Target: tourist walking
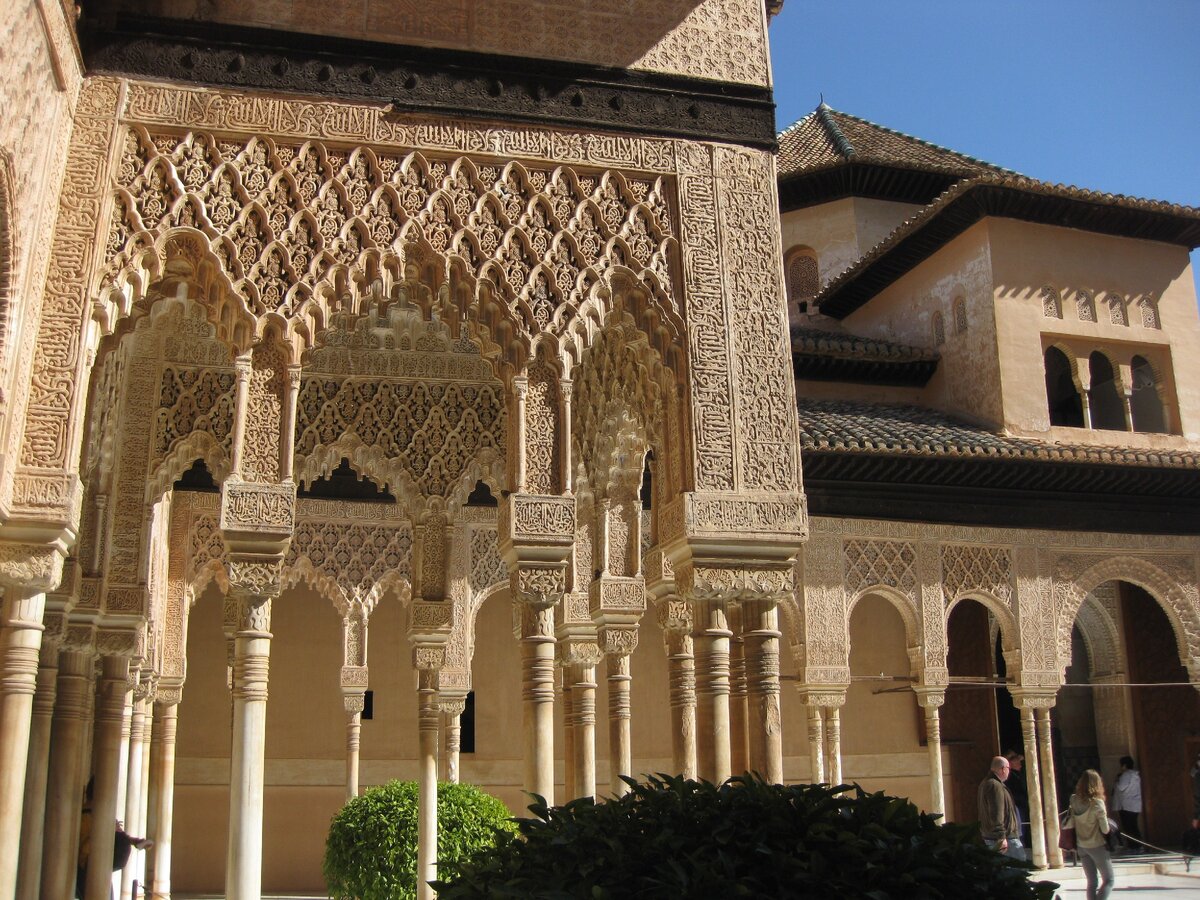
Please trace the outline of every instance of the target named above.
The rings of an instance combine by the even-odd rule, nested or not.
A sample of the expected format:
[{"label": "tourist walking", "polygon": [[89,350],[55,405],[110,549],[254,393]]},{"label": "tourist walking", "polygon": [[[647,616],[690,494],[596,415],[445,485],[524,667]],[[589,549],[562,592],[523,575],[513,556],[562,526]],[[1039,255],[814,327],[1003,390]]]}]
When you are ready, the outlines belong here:
[{"label": "tourist walking", "polygon": [[1024,849],[1021,839],[1021,821],[1014,800],[1004,784],[1010,773],[1010,762],[1005,756],[997,756],[992,760],[988,776],[980,783],[977,793],[977,807],[982,838],[988,847],[1015,859],[1024,860]]},{"label": "tourist walking", "polygon": [[1122,836],[1137,839],[1126,845],[1127,851],[1134,854],[1143,852],[1144,848],[1140,842],[1139,815],[1142,810],[1142,792],[1140,774],[1132,757],[1124,755],[1120,760],[1120,770],[1113,788],[1113,810],[1118,813]]},{"label": "tourist walking", "polygon": [[1067,825],[1075,828],[1077,849],[1087,880],[1087,900],[1106,900],[1111,892],[1114,879],[1111,857],[1105,843],[1105,837],[1111,829],[1104,799],[1104,787],[1099,773],[1089,768],[1080,778],[1069,803],[1070,815]]}]

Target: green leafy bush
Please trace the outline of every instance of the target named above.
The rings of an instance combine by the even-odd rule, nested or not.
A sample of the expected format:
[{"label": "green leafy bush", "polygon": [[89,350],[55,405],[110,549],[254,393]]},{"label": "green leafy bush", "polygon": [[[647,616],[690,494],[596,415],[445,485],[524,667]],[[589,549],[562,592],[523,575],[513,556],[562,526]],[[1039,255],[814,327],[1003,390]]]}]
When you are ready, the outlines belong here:
[{"label": "green leafy bush", "polygon": [[[418,785],[414,782],[395,781],[370,789],[347,803],[332,821],[328,835],[323,870],[330,896],[336,900],[407,900],[416,896],[416,863],[418,832]],[[494,846],[499,833],[511,834],[516,828],[503,802],[471,785],[443,783],[438,786],[439,863],[460,861],[473,851]]]},{"label": "green leafy bush", "polygon": [[540,800],[530,807],[536,818],[518,820],[519,836],[505,836],[497,846],[440,871],[439,900],[476,900],[480,898],[528,898],[532,900],[657,900],[748,898],[854,898],[919,900],[923,898],[1051,898],[1056,884],[1028,882],[1028,867],[985,848],[974,826],[940,824],[905,799],[865,792],[856,786],[770,785],[755,777],[734,778],[722,786],[659,775],[643,785],[630,781],[631,793],[599,804],[583,799],[550,809]]}]

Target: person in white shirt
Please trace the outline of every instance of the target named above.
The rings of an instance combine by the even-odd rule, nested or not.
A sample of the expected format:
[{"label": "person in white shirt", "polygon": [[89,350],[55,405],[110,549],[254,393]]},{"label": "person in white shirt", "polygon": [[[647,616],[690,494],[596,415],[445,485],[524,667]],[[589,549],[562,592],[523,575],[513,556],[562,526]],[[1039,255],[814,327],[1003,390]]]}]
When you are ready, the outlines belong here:
[{"label": "person in white shirt", "polygon": [[[1138,825],[1138,818],[1142,808],[1142,795],[1140,774],[1131,756],[1123,756],[1120,760],[1120,772],[1115,783],[1113,793],[1113,810],[1118,812],[1122,834],[1140,841],[1141,835]],[[1143,852],[1144,848],[1142,844],[1131,840],[1127,845],[1127,851],[1134,854]]]}]

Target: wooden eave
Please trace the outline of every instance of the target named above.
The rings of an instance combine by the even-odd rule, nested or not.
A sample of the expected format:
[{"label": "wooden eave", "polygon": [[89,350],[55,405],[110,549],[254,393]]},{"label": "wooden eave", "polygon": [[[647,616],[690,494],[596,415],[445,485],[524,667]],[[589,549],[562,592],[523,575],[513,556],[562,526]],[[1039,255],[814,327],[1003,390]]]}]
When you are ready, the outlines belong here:
[{"label": "wooden eave", "polygon": [[1200,469],[1122,465],[1084,464],[1064,461],[859,452],[813,448],[802,450],[802,463],[811,514],[1010,527],[1200,535]]},{"label": "wooden eave", "polygon": [[783,213],[851,197],[927,205],[967,174],[962,172],[945,172],[883,165],[875,163],[851,160],[842,165],[801,173],[781,179],[779,186],[780,209]]}]

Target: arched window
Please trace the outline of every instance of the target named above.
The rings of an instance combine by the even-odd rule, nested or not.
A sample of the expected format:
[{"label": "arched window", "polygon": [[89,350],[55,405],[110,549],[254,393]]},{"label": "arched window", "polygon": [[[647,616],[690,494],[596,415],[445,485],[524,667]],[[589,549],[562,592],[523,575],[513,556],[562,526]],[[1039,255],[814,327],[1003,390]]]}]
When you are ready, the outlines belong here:
[{"label": "arched window", "polygon": [[1096,312],[1092,296],[1087,291],[1080,291],[1077,296],[1076,304],[1077,306],[1077,316],[1080,321],[1092,322],[1096,322]]},{"label": "arched window", "polygon": [[1127,321],[1124,299],[1118,295],[1109,293],[1106,300],[1109,310],[1110,320],[1111,324],[1124,326],[1128,324]]},{"label": "arched window", "polygon": [[1118,430],[1126,430],[1123,402],[1119,392],[1113,367],[1107,356],[1096,350],[1089,357],[1090,382],[1089,399],[1092,427],[1097,429]]},{"label": "arched window", "polygon": [[1156,303],[1153,298],[1148,296],[1143,296],[1136,302],[1139,309],[1142,327],[1150,329],[1161,329]]},{"label": "arched window", "polygon": [[1056,347],[1048,347],[1044,355],[1045,380],[1050,422],[1051,426],[1083,427],[1084,423],[1082,401],[1073,381],[1071,365],[1065,354]]},{"label": "arched window", "polygon": [[945,331],[944,318],[942,313],[939,311],[933,314],[932,323],[932,338],[935,347],[941,347],[945,342]]},{"label": "arched window", "polygon": [[1044,317],[1049,318],[1062,319],[1061,299],[1058,290],[1051,286],[1044,286],[1041,290],[1040,295]]},{"label": "arched window", "polygon": [[954,299],[952,306],[953,316],[956,334],[962,334],[966,332],[968,328],[967,311],[965,297],[959,296]]},{"label": "arched window", "polygon": [[1136,354],[1131,360],[1132,388],[1130,406],[1133,430],[1138,432],[1163,433],[1167,431],[1163,404],[1157,388],[1155,374],[1148,360]]},{"label": "arched window", "polygon": [[807,311],[807,305],[820,291],[819,270],[816,255],[811,249],[794,250],[789,254],[786,273],[789,307],[797,311]]}]

